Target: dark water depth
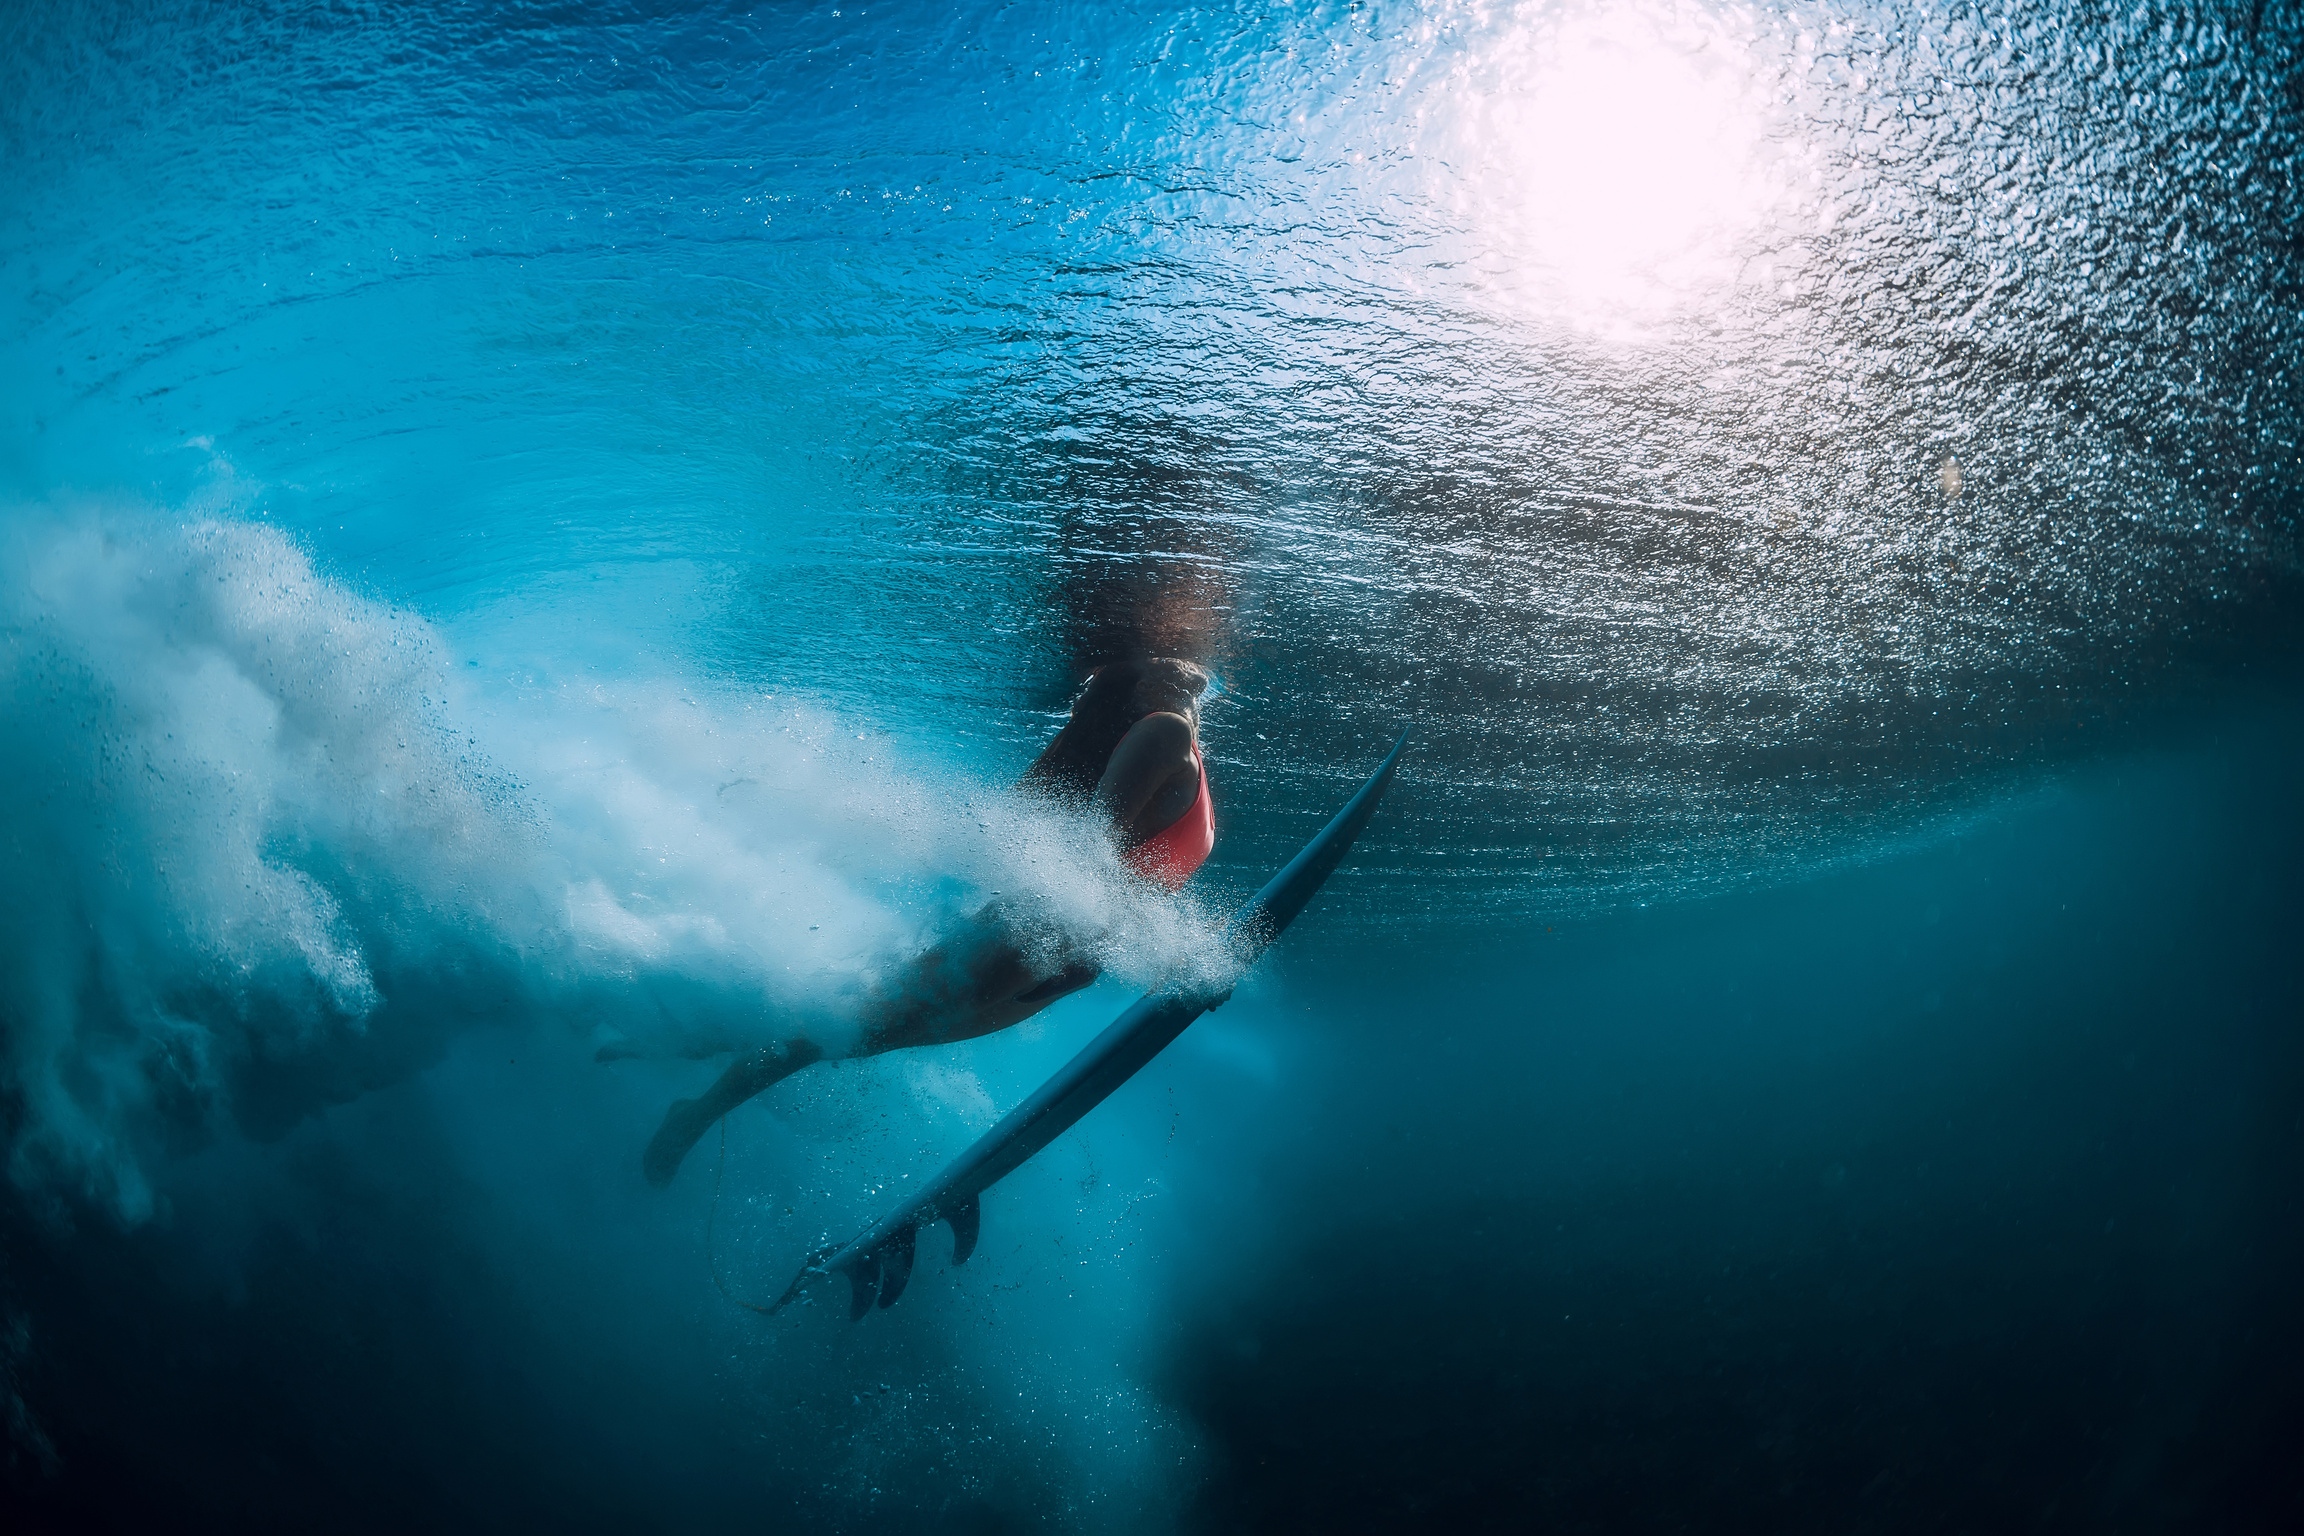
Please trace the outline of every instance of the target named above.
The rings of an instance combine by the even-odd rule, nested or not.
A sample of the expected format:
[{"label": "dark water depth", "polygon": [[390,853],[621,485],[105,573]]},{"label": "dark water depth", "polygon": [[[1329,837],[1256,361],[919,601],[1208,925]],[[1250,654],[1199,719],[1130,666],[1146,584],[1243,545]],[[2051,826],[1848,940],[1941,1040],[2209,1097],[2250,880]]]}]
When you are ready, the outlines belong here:
[{"label": "dark water depth", "polygon": [[[1116,1100],[1094,1141],[1149,1145],[1166,1194],[1141,1226],[1091,1209],[1098,1157],[994,1196],[987,1249],[1009,1269],[945,1277],[934,1236],[904,1308],[859,1324],[746,1317],[711,1289],[698,1232],[640,1220],[582,1118],[587,1098],[453,1127],[513,1075],[474,1046],[426,1078],[359,1102],[275,1145],[195,1160],[171,1189],[172,1219],[124,1233],[90,1222],[65,1244],[16,1205],[9,1219],[12,1388],[38,1412],[38,1440],[17,1439],[11,1486],[36,1528],[403,1529],[409,1525],[930,1531],[1164,1525],[1213,1530],[1523,1529],[2284,1531],[2304,1510],[2292,1452],[2304,1341],[2292,1300],[2304,1278],[2304,997],[2291,950],[2304,850],[2293,772],[2304,716],[2249,711],[2181,750],[2140,753],[2044,792],[1936,846],[1770,896],[1567,925],[1513,942],[1371,957],[1310,923],[1278,1002],[1222,1054],[1183,1052]],[[1118,1284],[1127,1245],[1150,1250],[1124,1305],[1147,1317],[1086,1342],[1073,1251],[1098,1287]],[[740,1267],[728,1278],[756,1294],[781,1272]],[[542,1069],[580,1091],[584,1065]]]}]

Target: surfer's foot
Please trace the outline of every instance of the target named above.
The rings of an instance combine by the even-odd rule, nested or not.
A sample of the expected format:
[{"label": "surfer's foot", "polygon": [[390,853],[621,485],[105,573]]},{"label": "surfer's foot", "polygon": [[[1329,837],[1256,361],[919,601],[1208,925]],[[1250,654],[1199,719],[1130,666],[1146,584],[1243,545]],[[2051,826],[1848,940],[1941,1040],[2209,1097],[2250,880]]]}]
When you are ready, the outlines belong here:
[{"label": "surfer's foot", "polygon": [[803,1037],[759,1049],[731,1064],[700,1098],[674,1101],[643,1156],[643,1173],[650,1184],[662,1188],[670,1183],[685,1155],[713,1123],[782,1078],[823,1057],[823,1049]]},{"label": "surfer's foot", "polygon": [[663,1122],[644,1152],[642,1170],[648,1184],[660,1188],[668,1186],[686,1154],[702,1136],[714,1119],[704,1101],[697,1099],[680,1099],[670,1106]]}]

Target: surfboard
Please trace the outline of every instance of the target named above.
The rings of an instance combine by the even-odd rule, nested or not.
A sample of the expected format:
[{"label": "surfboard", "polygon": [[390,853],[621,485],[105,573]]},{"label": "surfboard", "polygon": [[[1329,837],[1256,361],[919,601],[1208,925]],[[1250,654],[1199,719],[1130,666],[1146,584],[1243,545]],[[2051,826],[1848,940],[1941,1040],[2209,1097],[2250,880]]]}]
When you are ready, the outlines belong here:
[{"label": "surfboard", "polygon": [[1369,778],[1313,840],[1230,917],[1223,934],[1223,952],[1215,966],[1170,979],[1146,993],[1040,1087],[933,1178],[845,1246],[828,1246],[813,1253],[770,1312],[793,1302],[813,1278],[838,1273],[851,1281],[851,1320],[895,1303],[909,1283],[919,1228],[942,1219],[954,1231],[954,1266],[965,1262],[978,1240],[983,1192],[1061,1135],[1147,1064],[1199,1016],[1227,1001],[1240,978],[1287,928],[1344,859],[1389,789],[1408,738],[1404,733]]}]

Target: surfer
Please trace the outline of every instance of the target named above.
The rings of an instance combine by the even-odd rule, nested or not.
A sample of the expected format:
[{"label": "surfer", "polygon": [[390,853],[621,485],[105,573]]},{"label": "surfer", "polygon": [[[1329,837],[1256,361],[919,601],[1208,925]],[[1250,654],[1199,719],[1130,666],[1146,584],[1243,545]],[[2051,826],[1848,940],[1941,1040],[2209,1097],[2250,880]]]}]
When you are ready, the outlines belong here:
[{"label": "surfer", "polygon": [[[1110,662],[1095,669],[1075,700],[1067,724],[1019,780],[1019,789],[1069,807],[1091,808],[1109,820],[1126,861],[1140,876],[1172,891],[1181,887],[1214,847],[1212,804],[1198,737],[1198,701],[1211,678],[1190,661],[1156,657]],[[1052,942],[1031,943],[1017,914],[997,899],[968,918],[959,931],[920,955],[866,997],[854,1056],[974,1038],[1013,1025],[1096,980],[1098,968],[1056,936]],[[688,1151],[715,1121],[774,1083],[825,1056],[822,1045],[795,1037],[741,1055],[701,1097],[674,1101],[643,1157],[644,1176],[657,1187],[668,1184]]]}]

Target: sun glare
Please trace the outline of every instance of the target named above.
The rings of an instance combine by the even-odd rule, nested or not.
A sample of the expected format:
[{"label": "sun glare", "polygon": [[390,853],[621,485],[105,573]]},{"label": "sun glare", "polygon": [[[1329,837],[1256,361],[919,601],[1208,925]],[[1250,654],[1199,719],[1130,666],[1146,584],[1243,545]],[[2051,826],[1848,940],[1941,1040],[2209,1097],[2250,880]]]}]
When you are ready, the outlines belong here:
[{"label": "sun glare", "polygon": [[1727,286],[1742,242],[1773,201],[1760,162],[1760,134],[1749,63],[1732,40],[1720,33],[1609,8],[1529,27],[1490,59],[1478,130],[1478,232],[1489,251],[1483,267],[1492,281],[1521,300],[1603,331],[1630,331]]}]

